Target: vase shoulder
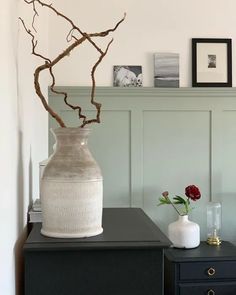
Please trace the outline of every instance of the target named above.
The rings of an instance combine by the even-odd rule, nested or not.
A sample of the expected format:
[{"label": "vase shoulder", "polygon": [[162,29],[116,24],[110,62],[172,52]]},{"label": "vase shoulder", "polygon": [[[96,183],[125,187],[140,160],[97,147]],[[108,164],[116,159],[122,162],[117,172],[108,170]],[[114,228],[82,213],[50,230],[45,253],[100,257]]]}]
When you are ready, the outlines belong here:
[{"label": "vase shoulder", "polygon": [[59,180],[67,179],[65,180],[75,181],[92,180],[90,181],[98,180],[102,180],[102,175],[100,167],[97,164],[95,160],[90,159],[86,161],[85,158],[83,161],[75,157],[70,158],[68,157],[56,157],[51,157],[51,159],[47,165],[44,170],[43,176],[43,180],[49,179],[51,180],[55,179],[56,180],[61,179]]}]

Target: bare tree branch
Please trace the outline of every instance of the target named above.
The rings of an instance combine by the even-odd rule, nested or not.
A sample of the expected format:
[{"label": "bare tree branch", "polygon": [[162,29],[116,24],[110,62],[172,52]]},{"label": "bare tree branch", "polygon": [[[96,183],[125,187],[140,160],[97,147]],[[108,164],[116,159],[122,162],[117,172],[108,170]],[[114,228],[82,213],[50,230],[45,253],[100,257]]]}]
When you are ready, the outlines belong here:
[{"label": "bare tree branch", "polygon": [[91,37],[104,37],[108,35],[110,33],[115,31],[121,23],[125,20],[126,16],[126,13],[124,13],[124,15],[122,19],[116,24],[114,28],[110,29],[107,30],[102,32],[96,33],[87,34]]},{"label": "bare tree branch", "polygon": [[50,87],[51,91],[56,94],[60,94],[64,96],[64,101],[66,105],[67,105],[74,110],[78,110],[78,114],[80,119],[86,119],[86,116],[82,114],[82,108],[79,106],[73,106],[73,105],[68,103],[67,99],[68,95],[66,92],[60,91],[55,90],[55,77],[52,70],[52,66],[50,69],[49,67],[49,71],[52,78],[52,83]]},{"label": "bare tree branch", "polygon": [[103,53],[101,50],[101,54],[98,60],[93,67],[91,72],[92,84],[91,98],[90,102],[96,107],[97,111],[96,119],[84,120],[82,125],[80,126],[83,127],[87,124],[89,124],[95,122],[100,123],[100,118],[101,104],[94,101],[95,91],[96,84],[95,79],[95,72],[98,66],[107,53],[110,46],[113,41],[113,38],[108,44],[105,51]]},{"label": "bare tree branch", "polygon": [[45,57],[42,55],[36,52],[35,50],[37,46],[37,40],[35,40],[35,37],[31,32],[26,26],[23,19],[19,17],[20,21],[21,21],[26,32],[31,36],[32,50],[32,54],[41,58],[45,60],[46,61],[51,62],[49,58]]},{"label": "bare tree branch", "polygon": [[[34,75],[34,79],[35,89],[37,94],[40,98],[45,108],[50,114],[51,116],[55,118],[60,125],[61,127],[65,127],[65,124],[58,114],[52,111],[53,110],[49,107],[43,94],[39,83],[39,75],[43,70],[50,69],[62,59],[66,56],[75,48],[80,44],[86,40],[85,36],[80,38],[80,39],[76,41],[60,54],[53,60],[51,62],[47,62],[44,64],[36,68]],[[74,107],[68,103],[65,103],[69,106],[73,109],[74,109]],[[67,97],[63,100],[67,101]]]},{"label": "bare tree branch", "polygon": [[34,75],[35,79],[34,78],[35,89],[37,94],[41,100],[42,103],[45,109],[49,112],[52,117],[56,119],[56,120],[59,124],[62,127],[66,127],[65,123],[63,121],[59,115],[55,112],[53,110],[48,104],[41,90],[39,82],[39,70],[37,71],[38,68],[37,68]]},{"label": "bare tree branch", "polygon": [[[44,64],[37,67],[34,73],[34,80],[35,90],[41,101],[46,110],[50,113],[51,116],[55,118],[61,127],[66,127],[61,117],[50,108],[41,90],[39,80],[39,76],[42,71],[48,69],[52,79],[52,82],[50,88],[52,92],[63,95],[65,104],[74,110],[77,110],[78,112],[79,119],[82,119],[82,123],[81,127],[83,127],[87,124],[94,122],[100,123],[100,118],[101,104],[94,101],[96,83],[95,82],[95,73],[98,66],[106,55],[111,44],[113,39],[109,42],[104,52],[92,39],[94,37],[104,37],[111,33],[115,31],[118,27],[124,20],[126,15],[112,28],[102,32],[94,33],[89,34],[84,32],[77,26],[76,26],[72,20],[56,9],[50,4],[45,3],[40,0],[24,0],[24,2],[28,4],[32,4],[33,9],[34,13],[32,20],[32,27],[36,33],[34,25],[36,16],[38,16],[38,12],[35,4],[37,3],[41,5],[42,7],[46,7],[51,10],[57,15],[61,17],[67,21],[72,27],[66,37],[67,42],[71,42],[73,38],[73,43],[71,44],[65,49],[56,57],[54,59],[50,59],[37,52],[36,51],[37,44],[37,40],[35,40],[35,36],[26,26],[24,22],[20,17],[20,19],[25,30],[31,37],[32,49],[32,54],[39,57],[44,60]],[[67,93],[55,90],[55,77],[52,70],[55,65],[65,57],[69,55],[73,49],[81,45],[84,41],[88,41],[100,54],[99,58],[93,67],[91,71],[92,87],[90,101],[95,107],[97,111],[96,119],[87,120],[86,116],[82,114],[82,110],[80,106],[75,106],[68,102],[68,97]],[[74,30],[82,35],[82,37],[78,38],[73,35]]]}]

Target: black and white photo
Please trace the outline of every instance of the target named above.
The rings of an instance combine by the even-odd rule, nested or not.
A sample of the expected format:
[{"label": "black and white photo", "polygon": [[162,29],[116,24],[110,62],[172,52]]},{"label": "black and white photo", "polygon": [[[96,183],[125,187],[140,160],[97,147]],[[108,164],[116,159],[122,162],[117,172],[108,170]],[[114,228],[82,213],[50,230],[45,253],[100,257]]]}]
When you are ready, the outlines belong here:
[{"label": "black and white photo", "polygon": [[142,66],[138,65],[137,66],[133,66],[115,65],[113,69],[113,86],[118,87],[142,87],[143,85]]},{"label": "black and white photo", "polygon": [[179,54],[175,53],[155,53],[154,56],[154,86],[157,87],[179,87]]},{"label": "black and white photo", "polygon": [[216,55],[214,54],[208,54],[208,68],[216,68]]},{"label": "black and white photo", "polygon": [[204,38],[198,39],[194,38],[192,41],[192,87],[232,87],[232,43],[231,39],[226,39]]}]

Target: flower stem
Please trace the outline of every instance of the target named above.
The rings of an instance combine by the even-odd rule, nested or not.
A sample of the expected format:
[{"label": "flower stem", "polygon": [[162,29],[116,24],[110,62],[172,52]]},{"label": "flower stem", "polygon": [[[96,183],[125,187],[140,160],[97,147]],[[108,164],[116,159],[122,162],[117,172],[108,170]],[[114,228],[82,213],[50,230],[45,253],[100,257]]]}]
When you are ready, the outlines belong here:
[{"label": "flower stem", "polygon": [[178,214],[181,216],[183,215],[179,212],[179,211],[175,206],[172,201],[171,201],[169,197],[167,197],[170,203]]},{"label": "flower stem", "polygon": [[188,207],[188,200],[187,200],[184,205],[185,207],[185,211],[187,215],[189,210]]}]

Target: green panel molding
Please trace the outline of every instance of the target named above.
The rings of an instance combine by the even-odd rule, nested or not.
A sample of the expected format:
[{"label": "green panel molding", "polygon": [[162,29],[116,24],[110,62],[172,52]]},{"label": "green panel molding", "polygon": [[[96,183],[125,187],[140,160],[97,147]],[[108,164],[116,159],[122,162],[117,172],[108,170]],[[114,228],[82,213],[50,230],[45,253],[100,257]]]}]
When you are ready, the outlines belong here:
[{"label": "green panel molding", "polygon": [[[151,88],[147,87],[139,88],[97,87],[95,100],[102,103],[101,124],[91,125],[91,136],[89,142],[92,153],[102,168],[104,179],[104,207],[141,207],[166,233],[168,224],[177,218],[176,213],[169,206],[157,207],[158,198],[164,190],[169,190],[171,194],[183,194],[185,186],[192,184],[199,186],[203,197],[194,204],[195,208],[189,217],[200,224],[202,240],[206,239],[206,206],[208,201],[218,201],[222,202],[223,222],[222,235],[223,239],[236,240],[236,219],[231,209],[236,207],[236,182],[233,182],[236,163],[235,149],[236,143],[236,88]],[[70,87],[66,86],[56,88],[67,92],[69,101],[73,104],[80,104],[88,116],[94,116],[94,107],[89,103],[91,87]],[[55,111],[59,113],[69,126],[79,126],[77,114],[65,105],[62,96],[56,95],[49,90],[49,104]],[[57,122],[49,117],[49,129],[58,127]],[[49,155],[54,141],[49,131]]]}]

